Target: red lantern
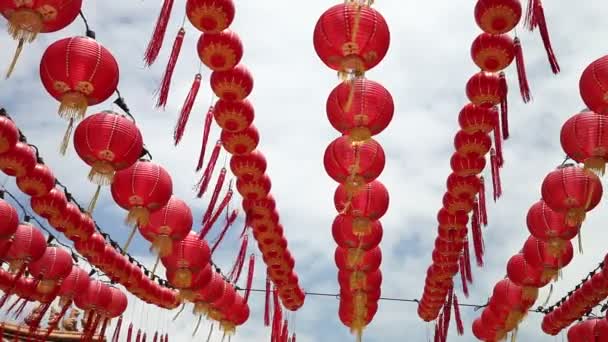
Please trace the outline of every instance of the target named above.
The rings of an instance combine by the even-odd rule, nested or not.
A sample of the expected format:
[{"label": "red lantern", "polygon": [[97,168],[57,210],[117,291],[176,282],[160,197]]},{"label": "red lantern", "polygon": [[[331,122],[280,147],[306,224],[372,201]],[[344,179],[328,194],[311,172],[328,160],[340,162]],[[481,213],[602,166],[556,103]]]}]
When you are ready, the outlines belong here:
[{"label": "red lantern", "polygon": [[579,83],[580,94],[585,104],[590,110],[599,114],[608,114],[608,56],[604,56],[596,60],[586,67],[581,76]]},{"label": "red lantern", "polygon": [[24,193],[32,197],[39,197],[47,194],[55,187],[55,178],[49,167],[44,164],[39,163],[25,175],[16,178],[16,183],[19,189]]},{"label": "red lantern", "polygon": [[542,199],[531,206],[527,215],[527,226],[532,236],[551,244],[553,240],[570,240],[578,234],[581,225],[569,225],[567,222],[565,213],[556,212],[549,208]]},{"label": "red lantern", "polygon": [[562,127],[560,137],[562,147],[568,156],[578,162],[585,164],[585,168],[603,174],[605,169],[606,160],[608,159],[608,117],[592,112],[586,111],[575,115],[566,121]]},{"label": "red lantern", "polygon": [[190,207],[183,201],[172,195],[167,204],[159,210],[151,213],[148,224],[139,226],[139,230],[144,238],[153,243],[153,248],[158,252],[160,256],[168,256],[172,251],[172,247],[173,241],[180,241],[187,237],[192,228],[193,220],[192,213]]},{"label": "red lantern", "polygon": [[452,156],[450,162],[452,170],[456,175],[464,177],[477,175],[481,173],[485,167],[486,163],[485,157],[478,157],[474,155],[464,156],[456,152]]},{"label": "red lantern", "polygon": [[316,52],[320,59],[331,69],[346,73],[361,74],[377,65],[386,55],[390,41],[390,34],[387,23],[382,15],[374,9],[358,3],[346,3],[333,6],[322,14],[317,23],[315,28],[313,41]]},{"label": "red lantern", "polygon": [[46,247],[46,240],[43,234],[35,227],[29,224],[24,223],[19,225],[13,237],[13,239],[6,256],[5,260],[9,262],[11,270],[17,270],[34,261],[38,260],[44,255]]},{"label": "red lantern", "polygon": [[502,88],[501,81],[499,75],[495,73],[491,73],[482,71],[472,76],[466,84],[466,94],[468,98],[473,104],[485,107],[491,107],[500,104],[505,94]]},{"label": "red lantern", "polygon": [[159,165],[149,161],[141,160],[126,169],[116,172],[111,188],[112,197],[116,203],[124,209],[129,211],[127,221],[133,224],[144,225],[148,224],[150,212],[158,210],[168,203],[173,191],[173,189],[171,177],[165,169]]},{"label": "red lantern", "polygon": [[142,154],[143,144],[141,133],[133,121],[125,116],[110,111],[106,111],[89,116],[76,127],[74,134],[74,148],[81,159],[91,167],[89,179],[98,185],[106,185],[111,183],[115,172],[126,168],[134,164]]},{"label": "red lantern", "polygon": [[58,295],[61,299],[61,305],[65,305],[69,301],[73,300],[74,297],[80,293],[84,293],[89,288],[90,278],[87,272],[77,266],[73,266],[69,275],[62,281],[60,289]]},{"label": "red lantern", "polygon": [[27,143],[21,142],[17,142],[10,150],[0,155],[0,169],[6,174],[10,176],[18,177],[26,175],[29,172],[36,166],[37,160],[36,155],[32,147],[30,147]]},{"label": "red lantern", "polygon": [[365,235],[353,230],[352,215],[351,217],[344,215],[338,215],[335,219],[332,226],[332,234],[335,241],[340,247],[347,248],[360,248],[364,250],[369,250],[378,246],[379,245],[383,235],[382,224],[377,220],[371,222],[369,230]]},{"label": "red lantern", "polygon": [[241,195],[244,199],[255,200],[265,198],[269,193],[271,189],[271,182],[267,175],[255,180],[246,181],[239,178],[236,184],[237,189]]},{"label": "red lantern", "polygon": [[10,239],[17,230],[19,225],[19,217],[17,212],[14,207],[4,200],[0,198],[0,240],[6,240]]},{"label": "red lantern", "polygon": [[12,149],[17,142],[19,138],[19,131],[17,127],[13,121],[6,116],[6,113],[0,112],[0,154],[4,153]]},{"label": "red lantern", "polygon": [[88,106],[98,104],[109,98],[115,92],[118,82],[119,74],[118,64],[110,52],[95,40],[87,37],[73,37],[62,39],[51,44],[43,54],[40,66],[40,74],[43,85],[50,95],[60,102],[59,114],[63,117],[79,120],[83,118]]},{"label": "red lantern", "polygon": [[74,245],[76,249],[80,253],[89,258],[101,256],[104,252],[106,242],[102,235],[98,233],[93,233],[86,239],[81,239],[76,241]]},{"label": "red lantern", "polygon": [[209,266],[210,254],[210,250],[205,240],[199,239],[196,233],[190,232],[187,237],[180,241],[174,241],[171,253],[166,256],[161,258],[163,265],[168,269],[176,271],[176,278],[177,282],[175,285],[180,288],[188,288],[197,274],[205,267]]},{"label": "red lantern", "polygon": [[233,174],[238,178],[247,181],[258,179],[262,177],[265,173],[267,165],[265,158],[259,151],[255,150],[250,153],[242,155],[232,155],[230,162],[230,168]]},{"label": "red lantern", "polygon": [[97,280],[91,280],[87,291],[77,294],[74,300],[77,307],[88,312],[91,311],[95,311],[101,314],[105,312],[105,308],[107,304],[111,302],[112,298],[112,293],[109,287],[103,283]]},{"label": "red lantern", "polygon": [[369,234],[373,234],[374,232],[378,230],[378,225],[381,229],[381,223],[377,220],[372,220],[366,217],[359,216],[345,215],[338,215],[334,221],[334,225],[339,225],[342,230],[348,231],[355,235],[359,237],[365,237]]},{"label": "red lantern", "polygon": [[487,133],[478,132],[470,134],[465,132],[461,130],[455,135],[454,142],[454,146],[457,152],[458,153],[463,156],[469,156],[476,157],[480,158],[485,156],[489,151],[492,145],[491,139]]},{"label": "red lantern", "polygon": [[457,198],[473,198],[480,190],[481,182],[479,177],[473,175],[469,176],[459,176],[453,173],[448,176],[446,183],[449,194]]},{"label": "red lantern", "polygon": [[459,231],[466,230],[466,226],[468,222],[468,216],[466,212],[462,211],[458,211],[454,213],[450,213],[447,209],[441,208],[437,214],[437,218],[439,225],[439,231]]},{"label": "red lantern", "polygon": [[28,269],[31,275],[39,280],[37,291],[43,294],[50,294],[61,281],[70,275],[73,264],[71,255],[63,249],[56,247],[47,247],[44,252],[43,256],[39,259],[30,263]]},{"label": "red lantern", "polygon": [[233,132],[240,132],[248,128],[253,123],[254,117],[254,109],[250,102],[246,99],[239,101],[228,101],[219,99],[214,106],[213,114],[216,122],[224,131]]},{"label": "red lantern", "polygon": [[9,34],[15,39],[23,39],[30,42],[34,40],[38,33],[46,33],[58,31],[66,27],[75,20],[81,8],[82,0],[48,0],[20,1],[4,0],[0,2],[0,12],[8,21]]},{"label": "red lantern", "polygon": [[43,196],[37,197],[32,197],[30,201],[32,209],[39,215],[46,219],[50,219],[61,215],[65,209],[67,205],[67,199],[65,195],[64,191],[60,190],[57,188],[53,188],[49,193]]},{"label": "red lantern", "polygon": [[73,241],[84,240],[88,239],[95,231],[96,229],[95,223],[91,217],[88,213],[84,212],[80,216],[79,224],[67,227],[66,231],[64,233],[69,239]]},{"label": "red lantern", "polygon": [[256,200],[243,200],[242,205],[244,211],[247,215],[247,219],[262,219],[267,218],[272,219],[273,215],[276,214],[275,207],[276,209],[276,203],[274,199],[270,193],[269,195],[262,199]]},{"label": "red lantern", "polygon": [[383,131],[391,121],[394,113],[394,106],[393,99],[388,90],[378,83],[364,78],[358,78],[352,81],[341,83],[333,89],[328,98],[326,105],[326,110],[328,118],[333,127],[341,133],[348,136],[352,141],[363,141]]},{"label": "red lantern", "polygon": [[458,120],[461,129],[468,133],[473,133],[477,132],[488,133],[493,131],[496,126],[496,121],[498,117],[498,112],[496,108],[490,108],[474,105],[476,104],[469,103],[460,111]]},{"label": "red lantern", "polygon": [[560,269],[567,266],[573,260],[573,250],[572,243],[567,240],[559,245],[550,245],[532,236],[530,236],[522,248],[522,252],[527,263],[536,268]]},{"label": "red lantern", "polygon": [[114,287],[110,287],[111,295],[111,300],[107,305],[106,310],[110,318],[120,317],[125,311],[128,305],[128,300],[126,295],[120,290]]},{"label": "red lantern", "polygon": [[382,258],[382,254],[379,246],[368,251],[364,251],[356,248],[344,249],[346,248],[337,247],[335,253],[335,261],[336,265],[340,270],[368,272],[372,272],[378,270],[380,266]]},{"label": "red lantern", "polygon": [[236,155],[242,155],[251,153],[255,150],[259,142],[259,134],[257,129],[252,125],[242,131],[234,133],[223,130],[221,134],[220,139],[225,150],[231,154]]},{"label": "red lantern", "polygon": [[519,0],[478,0],[478,1],[475,7],[475,19],[479,27],[485,32],[491,34],[500,34],[509,32],[516,27],[520,20],[522,15],[522,8]]},{"label": "red lantern", "polygon": [[248,69],[239,63],[235,68],[224,71],[214,71],[211,75],[210,79],[211,87],[215,94],[221,99],[228,101],[242,101],[250,94],[253,88],[253,79]]},{"label": "red lantern", "polygon": [[389,204],[389,195],[387,190],[383,184],[377,180],[364,185],[358,192],[350,193],[344,185],[340,185],[336,190],[334,197],[334,203],[337,211],[343,214],[359,217],[365,217],[371,220],[378,220],[387,212]]},{"label": "red lantern", "polygon": [[225,71],[234,68],[241,60],[243,53],[243,47],[240,39],[235,32],[229,30],[225,30],[217,33],[205,33],[200,36],[197,46],[198,55],[202,62],[209,68],[214,71]]},{"label": "red lantern", "polygon": [[190,22],[199,30],[206,33],[218,33],[228,28],[234,19],[235,11],[234,5],[232,0],[188,0],[186,3],[186,13]]},{"label": "red lantern", "polygon": [[382,281],[382,274],[379,269],[371,273],[357,272],[353,272],[341,270],[338,273],[338,282],[341,288],[347,292],[363,291],[367,292],[371,292],[376,290],[380,288]]},{"label": "red lantern", "polygon": [[567,224],[572,225],[578,225],[584,220],[586,212],[595,208],[601,199],[603,192],[602,184],[596,175],[581,168],[570,165],[567,165],[551,172],[544,178],[541,188],[542,197],[546,204],[552,209],[557,212],[563,212],[567,213]]},{"label": "red lantern", "polygon": [[51,226],[60,232],[65,233],[68,229],[73,230],[81,224],[82,214],[79,208],[74,203],[69,202],[62,211],[61,214],[52,216],[50,217],[49,222]]},{"label": "red lantern", "polygon": [[515,55],[514,41],[508,34],[495,34],[481,33],[474,41],[471,48],[471,56],[476,65],[480,67],[483,71],[492,72],[498,72],[508,67],[513,62]]},{"label": "red lantern", "polygon": [[338,182],[344,184],[353,192],[365,184],[375,180],[383,171],[385,164],[385,154],[380,144],[372,139],[362,142],[353,144],[347,136],[343,136],[336,139],[327,147],[324,157],[324,166],[329,176]]}]

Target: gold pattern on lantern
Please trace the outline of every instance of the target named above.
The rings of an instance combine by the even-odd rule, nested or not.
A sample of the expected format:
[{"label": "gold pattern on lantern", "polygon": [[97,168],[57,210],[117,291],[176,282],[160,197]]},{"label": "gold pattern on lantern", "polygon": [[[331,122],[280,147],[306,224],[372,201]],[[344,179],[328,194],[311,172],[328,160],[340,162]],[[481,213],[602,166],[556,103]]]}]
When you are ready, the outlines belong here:
[{"label": "gold pattern on lantern", "polygon": [[[189,16],[195,27],[202,31],[206,33],[218,33],[222,29],[228,26],[228,18],[222,7],[211,5],[203,5],[196,8]],[[210,23],[213,23],[214,28],[209,28],[204,26],[209,26]]]},{"label": "gold pattern on lantern", "polygon": [[[226,44],[218,43],[211,43],[203,49],[202,54],[202,59],[205,65],[212,67],[213,70],[218,71],[224,71],[228,69],[236,64],[236,56],[235,52],[230,45]],[[223,63],[218,63],[218,61],[222,61]]]},{"label": "gold pattern on lantern", "polygon": [[236,100],[245,98],[247,93],[245,86],[241,82],[237,83],[233,80],[225,80],[213,85],[213,87],[217,95],[221,98],[225,98],[225,97],[229,100],[235,99]]}]

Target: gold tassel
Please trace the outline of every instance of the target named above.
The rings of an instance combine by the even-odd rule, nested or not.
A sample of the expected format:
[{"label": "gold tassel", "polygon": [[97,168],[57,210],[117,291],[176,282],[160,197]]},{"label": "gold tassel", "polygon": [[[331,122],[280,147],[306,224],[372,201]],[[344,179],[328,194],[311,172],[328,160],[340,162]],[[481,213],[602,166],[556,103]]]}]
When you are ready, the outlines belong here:
[{"label": "gold tassel", "polygon": [[179,268],[175,273],[174,282],[175,280],[175,287],[182,289],[185,289],[190,287],[192,283],[192,279],[193,277],[192,272],[188,269]]},{"label": "gold tassel", "polygon": [[586,159],[584,162],[584,168],[593,172],[597,175],[599,176],[603,176],[605,172],[605,168],[606,160],[602,157],[593,157]]},{"label": "gold tassel", "polygon": [[82,93],[77,91],[69,91],[64,93],[61,99],[59,108],[58,113],[62,118],[81,120],[85,116],[88,105],[88,100],[86,96]]},{"label": "gold tassel", "polygon": [[173,240],[167,235],[158,235],[154,240],[152,244],[152,249],[156,252],[157,252],[159,256],[163,257],[168,255],[171,253]]},{"label": "gold tassel", "polygon": [[98,185],[94,194],[89,204],[87,209],[87,213],[90,215],[92,215],[98,201],[99,196],[100,196],[101,187],[102,186]]},{"label": "gold tassel", "polygon": [[138,206],[130,209],[126,220],[127,225],[138,227],[136,226],[146,226],[149,222],[149,210],[144,207]]},{"label": "gold tassel", "polygon": [[69,122],[68,127],[67,127],[63,137],[62,142],[60,146],[60,154],[64,156],[66,155],[67,150],[73,130],[74,124],[74,120],[70,118]]},{"label": "gold tassel", "polygon": [[134,237],[137,230],[137,227],[133,227],[131,232],[130,233],[126,243],[125,244],[123,248],[122,254],[125,255]]},{"label": "gold tassel", "polygon": [[41,31],[44,25],[42,15],[31,8],[23,7],[18,9],[17,9],[12,13],[8,19],[8,31],[12,38],[16,40],[24,40],[31,43]]},{"label": "gold tassel", "polygon": [[517,338],[517,336],[518,328],[514,328],[516,329],[511,333],[511,342],[516,342]]},{"label": "gold tassel", "polygon": [[23,49],[25,40],[22,38],[21,40],[20,38],[17,47],[10,65],[9,66],[8,70],[7,70],[5,78],[8,79],[11,75],[15,67],[18,60]]},{"label": "gold tassel", "polygon": [[50,294],[55,289],[56,283],[54,280],[42,280],[38,283],[37,287],[37,291],[40,293],[45,294]]},{"label": "gold tassel", "polygon": [[93,164],[88,175],[88,179],[95,184],[104,186],[112,184],[113,179],[115,172],[111,165],[107,162],[103,161],[98,161]]}]

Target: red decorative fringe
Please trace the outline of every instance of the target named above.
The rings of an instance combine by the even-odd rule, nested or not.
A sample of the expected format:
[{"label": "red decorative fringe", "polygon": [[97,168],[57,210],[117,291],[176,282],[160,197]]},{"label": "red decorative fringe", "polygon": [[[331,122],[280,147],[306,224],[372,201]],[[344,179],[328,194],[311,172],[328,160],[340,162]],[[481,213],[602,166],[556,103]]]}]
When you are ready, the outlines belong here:
[{"label": "red decorative fringe", "polygon": [[270,324],[270,289],[271,285],[268,277],[268,275],[266,279],[265,294],[265,298],[264,319],[264,326],[268,327]]},{"label": "red decorative fringe", "polygon": [[6,302],[13,292],[18,281],[24,273],[26,268],[25,264],[20,267],[15,275],[14,275],[10,281],[10,287],[6,290],[4,294],[0,300],[0,309],[4,306]]},{"label": "red decorative fringe", "polygon": [[476,260],[478,266],[483,266],[483,257],[484,253],[483,240],[481,228],[479,223],[478,212],[478,204],[479,203],[475,202],[475,208],[473,212],[471,223],[472,227],[471,232],[472,230],[472,235]]},{"label": "red decorative fringe", "polygon": [[527,77],[522,46],[520,41],[518,37],[515,37],[514,41],[515,51],[516,66],[518,75],[519,86],[522,99],[524,103],[528,103],[531,98],[529,85]]},{"label": "red decorative fringe", "polygon": [[495,127],[493,131],[494,139],[494,145],[496,153],[498,160],[498,165],[501,166],[504,164],[503,150],[502,145],[502,137],[500,125],[500,118],[497,112],[496,119],[496,123]]},{"label": "red decorative fringe", "polygon": [[16,320],[20,317],[29,301],[28,300],[24,300],[26,301],[23,301],[16,312],[14,316],[15,321]]},{"label": "red decorative fringe", "polygon": [[244,223],[243,229],[240,235],[240,238],[242,238],[246,235],[247,231],[247,229],[249,226],[249,219],[248,215],[245,214]]},{"label": "red decorative fringe", "polygon": [[443,322],[443,310],[436,322],[434,340],[434,342],[443,342],[443,338],[442,333],[443,335],[443,326],[442,328]]},{"label": "red decorative fringe", "polygon": [[207,144],[211,126],[213,115],[214,107],[210,106],[206,115],[205,120],[202,141],[201,150],[199,155],[199,159],[197,164],[196,171],[201,170],[204,162],[204,158]]},{"label": "red decorative fringe", "polygon": [[220,174],[216,183],[213,193],[202,220],[202,225],[206,224],[210,219],[218,199],[220,193],[224,183],[227,171],[225,167],[223,167],[220,172]]},{"label": "red decorative fringe", "polygon": [[201,73],[196,74],[192,85],[185,101],[182,107],[178,121],[174,130],[174,144],[178,145],[182,138],[189,118],[191,112],[197,96],[198,92],[200,88],[201,80]]},{"label": "red decorative fringe", "polygon": [[164,342],[169,342],[168,335],[168,333],[165,333],[165,338]]},{"label": "red decorative fringe", "polygon": [[136,336],[136,342],[141,342],[141,329],[138,329]]},{"label": "red decorative fringe", "polygon": [[495,149],[491,149],[491,167],[493,183],[493,197],[495,202],[502,194],[502,189],[500,177],[500,168],[498,162],[498,160]]},{"label": "red decorative fringe", "polygon": [[540,33],[548,58],[553,73],[556,74],[560,72],[560,67],[555,56],[550,39],[543,7],[541,0],[529,0],[525,21],[525,26],[531,31],[538,27],[540,31]]},{"label": "red decorative fringe", "polygon": [[280,340],[282,342],[287,341],[288,335],[288,320],[284,320],[283,323],[281,331]]},{"label": "red decorative fringe", "polygon": [[296,342],[296,333],[294,332],[292,336],[291,342]]},{"label": "red decorative fringe", "polygon": [[254,273],[255,263],[255,255],[252,253],[250,256],[248,268],[246,287],[244,297],[245,302],[247,303],[251,292]]},{"label": "red decorative fringe", "polygon": [[464,333],[464,328],[460,311],[458,299],[456,293],[454,293],[453,296],[453,303],[454,313],[457,329],[458,335],[462,336]]},{"label": "red decorative fringe", "polygon": [[[104,336],[105,338],[105,335],[108,323],[109,323],[109,318],[105,318],[103,322],[101,331],[100,336]],[[94,332],[93,333],[94,335]]]},{"label": "red decorative fringe", "polygon": [[145,52],[144,60],[146,66],[151,66],[155,61],[162,47],[163,42],[166,31],[171,14],[174,0],[164,0],[163,5],[159,14],[153,34]]},{"label": "red decorative fringe", "polygon": [[51,334],[57,327],[59,323],[63,318],[71,306],[72,302],[70,299],[62,308],[58,316],[53,320],[49,322],[46,334],[44,338],[44,341],[48,340],[48,338]]},{"label": "red decorative fringe", "polygon": [[[28,337],[26,340],[30,341],[30,339],[34,334],[36,330],[40,327],[40,324],[44,316],[48,310],[51,306],[50,302],[45,304],[41,304],[29,314],[32,319],[28,325],[29,325]],[[36,311],[40,308],[42,309],[37,314]]]},{"label": "red decorative fringe", "polygon": [[501,71],[500,76],[500,89],[501,101],[500,105],[501,117],[501,122],[503,139],[506,140],[509,138],[508,117],[508,87],[505,74]]},{"label": "red decorative fringe", "polygon": [[127,342],[131,342],[132,338],[133,325],[134,324],[130,323],[128,328],[127,337]]},{"label": "red decorative fringe", "polygon": [[119,341],[120,333],[122,326],[123,317],[121,316],[120,316],[114,331],[112,339],[112,342],[117,342]]},{"label": "red decorative fringe", "polygon": [[226,221],[224,227],[219,236],[214,244],[211,249],[211,254],[215,253],[214,252],[223,240],[227,231],[232,225],[236,219],[238,215],[238,209],[234,209],[231,214],[229,218]]},{"label": "red decorative fringe", "polygon": [[469,241],[467,237],[464,241],[464,251],[463,255],[464,259],[464,265],[466,272],[466,276],[468,283],[473,283],[472,271],[470,257],[470,252]]},{"label": "red decorative fringe", "polygon": [[147,337],[146,332],[144,332],[142,338],[142,342],[146,342],[146,335]]},{"label": "red decorative fringe", "polygon": [[154,336],[153,337],[153,342],[157,342],[158,338],[158,332],[155,332]]},{"label": "red decorative fringe", "polygon": [[446,341],[447,339],[449,328],[451,318],[451,314],[453,295],[453,287],[450,287],[449,292],[448,290],[447,300],[444,306],[443,311],[443,321],[444,319],[443,326],[443,341]]},{"label": "red decorative fringe", "polygon": [[238,279],[242,270],[246,256],[248,244],[248,236],[245,236],[242,240],[240,248],[230,273],[229,273],[228,277],[231,282],[236,283],[238,282]]},{"label": "red decorative fringe", "polygon": [[480,186],[478,194],[479,202],[478,200],[479,206],[479,214],[480,222],[485,226],[487,226],[488,222],[487,213],[486,202],[485,185],[485,181],[484,176],[480,177]]},{"label": "red decorative fringe", "polygon": [[156,107],[158,108],[162,107],[164,109],[166,105],[170,88],[171,79],[179,56],[185,35],[185,31],[182,26],[179,31],[175,39],[170,57],[163,77],[159,91],[159,95],[157,101]]},{"label": "red decorative fringe", "polygon": [[281,306],[279,300],[278,291],[275,287],[273,290],[273,300],[274,306],[273,304],[274,309],[273,318],[273,327],[271,336],[273,337],[274,341],[278,342],[281,335],[281,331],[282,327],[281,324],[283,320]]},{"label": "red decorative fringe", "polygon": [[463,254],[459,259],[459,269],[461,277],[462,289],[464,295],[468,298],[469,294],[467,279],[467,273],[465,263],[465,258]]},{"label": "red decorative fringe", "polygon": [[201,178],[197,184],[198,191],[197,193],[197,197],[200,198],[203,196],[207,189],[217,162],[221,148],[221,141],[218,140],[215,145],[210,159],[201,177]]},{"label": "red decorative fringe", "polygon": [[225,196],[220,204],[220,205],[214,214],[211,219],[210,219],[205,223],[201,232],[199,236],[200,239],[204,239],[211,229],[219,217],[222,212],[226,207],[229,203],[233,194],[233,192],[231,188],[229,188]]}]

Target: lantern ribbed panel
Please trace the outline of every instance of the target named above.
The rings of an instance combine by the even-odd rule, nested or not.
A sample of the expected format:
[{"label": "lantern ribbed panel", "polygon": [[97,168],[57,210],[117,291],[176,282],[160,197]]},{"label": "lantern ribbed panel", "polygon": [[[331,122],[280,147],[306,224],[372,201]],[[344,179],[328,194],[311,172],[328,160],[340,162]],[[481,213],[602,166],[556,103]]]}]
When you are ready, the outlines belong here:
[{"label": "lantern ribbed panel", "polygon": [[19,216],[15,208],[6,201],[0,198],[0,239],[8,239],[17,231],[19,224]]},{"label": "lantern ribbed panel", "polygon": [[35,153],[32,147],[25,143],[21,142],[17,142],[11,149],[4,153],[0,154],[0,169],[9,176],[20,177],[25,175],[35,167],[37,162]]},{"label": "lantern ribbed panel", "polygon": [[520,0],[478,0],[474,12],[475,19],[479,27],[485,32],[491,34],[501,34],[511,31],[519,22],[522,16],[522,8]]},{"label": "lantern ribbed panel", "polygon": [[70,275],[73,263],[71,255],[68,252],[61,248],[55,247],[47,247],[44,252],[43,256],[39,259],[30,263],[28,266],[29,271],[35,278],[47,280],[60,280],[65,278]]},{"label": "lantern ribbed panel", "polygon": [[588,108],[596,113],[605,115],[608,114],[608,56],[603,56],[593,62],[588,66],[584,70],[579,81],[579,90],[582,99]]},{"label": "lantern ribbed panel", "polygon": [[32,197],[38,197],[46,195],[54,188],[56,180],[51,170],[47,165],[38,163],[35,167],[22,176],[16,178],[17,187],[24,193]]},{"label": "lantern ribbed panel", "polygon": [[225,71],[234,68],[241,60],[243,53],[243,48],[241,40],[236,33],[228,29],[215,34],[207,34],[203,33],[200,37],[197,44],[197,51],[200,59],[207,67],[214,71]]},{"label": "lantern ribbed panel", "polygon": [[221,99],[229,101],[237,101],[244,100],[252,91],[254,83],[252,75],[246,67],[242,65],[237,65],[235,68],[224,71],[215,71],[211,74],[210,81],[213,92]]},{"label": "lantern ribbed panel", "polygon": [[187,237],[193,225],[193,217],[190,207],[182,200],[173,195],[164,207],[150,214],[149,224],[139,227],[140,233],[149,241],[153,242],[158,235],[164,235],[168,236],[173,240],[180,241]]},{"label": "lantern ribbed panel", "polygon": [[14,234],[12,242],[7,254],[7,259],[10,261],[19,261],[30,262],[38,260],[44,255],[46,247],[46,239],[39,229],[29,224],[20,224]]}]

